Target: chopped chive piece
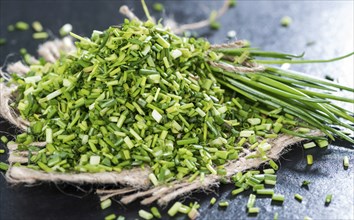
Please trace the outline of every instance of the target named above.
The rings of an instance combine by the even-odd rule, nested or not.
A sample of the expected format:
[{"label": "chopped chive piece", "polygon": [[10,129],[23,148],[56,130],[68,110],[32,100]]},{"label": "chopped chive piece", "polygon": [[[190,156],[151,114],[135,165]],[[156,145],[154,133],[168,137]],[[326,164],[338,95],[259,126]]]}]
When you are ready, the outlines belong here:
[{"label": "chopped chive piece", "polygon": [[302,187],[307,186],[308,186],[311,182],[307,180],[304,180],[301,185]]},{"label": "chopped chive piece", "polygon": [[218,203],[219,207],[225,207],[229,206],[229,203],[226,201],[221,201]]},{"label": "chopped chive piece", "polygon": [[5,152],[5,150],[4,149],[0,149],[0,154],[6,153]]},{"label": "chopped chive piece", "polygon": [[7,42],[5,38],[0,38],[0,46],[3,45],[7,44],[5,43]]},{"label": "chopped chive piece", "polygon": [[154,3],[153,5],[153,9],[158,12],[162,12],[164,9],[164,8],[163,4],[159,3]]},{"label": "chopped chive piece", "polygon": [[47,39],[49,37],[48,33],[44,32],[36,32],[38,33],[33,33],[33,35],[32,35],[34,39]]},{"label": "chopped chive piece", "polygon": [[278,220],[278,217],[279,215],[277,211],[274,215],[273,220]]},{"label": "chopped chive piece", "polygon": [[154,217],[152,213],[151,215],[151,213],[144,210],[139,210],[139,212],[138,212],[140,217],[147,220],[152,219]]},{"label": "chopped chive piece", "polygon": [[252,194],[250,194],[247,204],[247,208],[255,207],[254,206],[256,198],[256,195]]},{"label": "chopped chive piece", "polygon": [[292,18],[288,16],[283,16],[285,17],[282,17],[280,22],[282,26],[287,27],[292,23]]},{"label": "chopped chive piece", "polygon": [[343,159],[343,165],[345,169],[346,167],[346,170],[349,166],[349,157],[348,156],[344,156]]},{"label": "chopped chive piece", "polygon": [[103,210],[111,206],[112,203],[110,199],[109,199],[102,201],[100,205],[102,210]]},{"label": "chopped chive piece", "polygon": [[303,144],[304,149],[309,149],[317,146],[316,145],[314,142],[310,142],[308,143]]},{"label": "chopped chive piece", "polygon": [[210,205],[214,205],[216,201],[216,198],[214,197],[212,197],[210,201]]},{"label": "chopped chive piece", "polygon": [[105,220],[112,220],[116,219],[116,215],[113,213],[105,217]]},{"label": "chopped chive piece", "polygon": [[117,217],[117,220],[125,220],[125,217],[120,215],[120,216]]},{"label": "chopped chive piece", "polygon": [[151,210],[151,212],[154,216],[155,217],[160,219],[161,217],[161,215],[157,207],[152,207]]},{"label": "chopped chive piece", "polygon": [[279,167],[278,166],[272,159],[271,161],[270,159],[269,164],[274,170],[278,170]]},{"label": "chopped chive piece", "polygon": [[8,143],[8,138],[5,136],[1,136],[0,140],[5,144]]},{"label": "chopped chive piece", "polygon": [[17,23],[16,21],[15,28],[18,30],[22,30],[22,31],[30,29],[29,28],[29,27],[28,23],[22,21],[18,21]]},{"label": "chopped chive piece", "polygon": [[62,37],[68,35],[72,30],[72,25],[70,24],[66,24],[64,25],[60,28],[59,33]]},{"label": "chopped chive piece", "polygon": [[272,189],[260,189],[256,191],[257,194],[262,195],[273,195],[274,194],[274,190]]},{"label": "chopped chive piece", "polygon": [[327,144],[329,144],[327,140],[316,140],[317,145],[321,148],[323,148],[327,146],[329,145]]},{"label": "chopped chive piece", "polygon": [[258,214],[260,210],[260,208],[256,207],[252,207],[248,208],[248,213],[251,214]]},{"label": "chopped chive piece", "polygon": [[304,220],[312,220],[312,218],[308,216],[306,216],[305,215]]},{"label": "chopped chive piece", "polygon": [[179,209],[182,205],[183,204],[179,202],[175,202],[177,203],[174,203],[172,207],[168,210],[168,214],[172,217],[176,215],[179,210]]},{"label": "chopped chive piece", "polygon": [[296,200],[299,200],[297,201],[302,202],[303,198],[300,194],[295,194],[294,196]]},{"label": "chopped chive piece", "polygon": [[307,163],[308,165],[312,165],[313,163],[313,156],[310,154],[308,154],[307,157]]},{"label": "chopped chive piece", "polygon": [[284,200],[284,195],[278,194],[273,194],[272,199],[272,201],[281,202],[285,201]]},{"label": "chopped chive piece", "polygon": [[34,21],[32,24],[32,29],[33,27],[34,31],[39,32],[43,31],[43,27],[42,24],[38,21]]},{"label": "chopped chive piece", "polygon": [[237,188],[239,189],[232,190],[231,194],[233,195],[237,195],[244,191],[244,188]]},{"label": "chopped chive piece", "polygon": [[334,196],[332,194],[328,194],[327,196],[326,194],[325,204],[328,205],[330,204],[332,200],[332,196]]},{"label": "chopped chive piece", "polygon": [[7,171],[9,167],[9,165],[5,163],[1,162],[0,163],[0,170]]}]

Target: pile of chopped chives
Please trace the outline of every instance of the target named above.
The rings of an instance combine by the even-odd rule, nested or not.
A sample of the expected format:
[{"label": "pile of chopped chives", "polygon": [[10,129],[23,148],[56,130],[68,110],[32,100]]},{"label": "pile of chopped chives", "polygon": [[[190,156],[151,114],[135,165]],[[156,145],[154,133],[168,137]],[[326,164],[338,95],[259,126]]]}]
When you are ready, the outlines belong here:
[{"label": "pile of chopped chives", "polygon": [[[227,161],[237,159],[240,151],[247,147],[252,153],[251,157],[257,157],[267,160],[267,153],[272,147],[268,142],[268,138],[276,138],[282,128],[291,129],[294,125],[301,124],[302,134],[310,131],[290,114],[283,114],[280,108],[267,112],[262,108],[250,105],[245,99],[236,96],[228,90],[223,89],[214,77],[208,61],[217,55],[209,50],[209,43],[201,39],[179,37],[165,29],[150,22],[127,21],[120,27],[111,27],[103,32],[94,31],[91,38],[85,38],[72,33],[76,40],[77,52],[63,57],[54,64],[44,63],[30,65],[31,69],[24,78],[17,78],[13,83],[17,84],[20,96],[16,106],[22,116],[31,122],[29,132],[18,135],[16,140],[22,150],[31,151],[27,167],[48,172],[92,172],[115,171],[148,165],[153,171],[149,176],[153,185],[180,179],[189,176],[190,182],[199,175],[214,174],[225,175],[224,165]],[[32,141],[47,141],[47,146],[43,149],[31,146]],[[270,164],[276,170],[277,166],[271,159]],[[273,179],[265,179],[270,184],[275,184]]]}]

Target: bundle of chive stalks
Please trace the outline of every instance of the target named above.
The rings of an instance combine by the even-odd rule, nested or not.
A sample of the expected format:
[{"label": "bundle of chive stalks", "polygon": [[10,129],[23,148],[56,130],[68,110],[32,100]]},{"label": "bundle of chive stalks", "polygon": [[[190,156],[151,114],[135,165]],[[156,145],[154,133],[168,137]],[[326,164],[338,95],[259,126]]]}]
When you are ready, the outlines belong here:
[{"label": "bundle of chive stalks", "polygon": [[[281,196],[264,188],[264,183],[274,185],[276,181],[273,173],[279,168],[275,162],[288,146],[306,140],[314,141],[308,146],[328,146],[327,138],[333,139],[338,137],[354,143],[344,132],[333,127],[354,130],[348,122],[354,123],[353,113],[337,105],[333,101],[353,103],[352,99],[331,94],[340,89],[354,93],[354,89],[296,72],[265,65],[269,63],[292,63],[315,62],[296,59],[301,57],[280,53],[263,51],[249,47],[247,41],[238,41],[230,44],[212,45],[204,39],[197,39],[177,36],[168,29],[149,20],[145,22],[137,20],[126,20],[120,26],[112,26],[103,31],[93,31],[91,39],[70,33],[76,40],[75,51],[62,53],[53,63],[44,59],[34,60],[6,74],[2,73],[4,81],[0,84],[1,115],[22,130],[14,142],[8,142],[10,166],[6,174],[8,181],[13,183],[60,182],[110,184],[122,184],[122,188],[111,190],[97,190],[104,200],[112,196],[123,195],[121,201],[126,204],[142,197],[141,204],[150,204],[156,201],[163,206],[179,196],[198,190],[206,190],[222,181],[237,183],[234,195],[250,188],[261,193],[274,195],[274,200],[283,200]],[[196,217],[197,205],[185,206],[177,202],[168,212],[173,216],[177,212],[191,213],[190,218]],[[260,165],[269,163],[271,167],[262,174],[256,170]],[[250,212],[258,212],[253,203],[248,206]],[[349,57],[352,53],[336,59]],[[152,217],[144,213],[145,218]]]}]

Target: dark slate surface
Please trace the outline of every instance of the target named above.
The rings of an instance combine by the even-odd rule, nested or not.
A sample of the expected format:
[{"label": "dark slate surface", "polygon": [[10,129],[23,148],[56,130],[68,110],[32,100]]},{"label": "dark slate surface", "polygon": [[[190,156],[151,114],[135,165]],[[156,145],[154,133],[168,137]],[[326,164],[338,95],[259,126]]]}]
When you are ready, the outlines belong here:
[{"label": "dark slate surface", "polygon": [[[314,149],[306,152],[300,146],[294,146],[291,151],[284,155],[280,161],[276,191],[285,195],[286,199],[282,206],[272,204],[270,198],[261,198],[256,201],[256,206],[262,208],[259,216],[249,216],[245,213],[249,191],[235,198],[231,196],[232,185],[223,185],[213,193],[193,193],[187,201],[196,200],[201,204],[201,219],[273,219],[274,212],[279,212],[279,219],[303,219],[305,215],[317,219],[354,219],[354,176],[353,172],[354,156],[353,145],[342,141],[335,141],[326,149]],[[256,46],[264,49],[299,54],[306,51],[305,58],[330,58],[353,51],[353,20],[354,2],[349,1],[238,1],[238,6],[232,9],[221,19],[222,27],[217,31],[211,31],[207,28],[197,31],[214,43],[221,43],[227,41],[226,34],[228,30],[236,30],[238,39],[248,39]],[[112,24],[119,24],[123,18],[118,12],[119,6],[125,3],[134,9],[136,14],[142,15],[142,10],[138,1],[51,1],[47,0],[37,1],[8,1],[0,0],[0,37],[8,38],[8,44],[0,47],[0,63],[19,60],[18,50],[23,47],[34,53],[39,42],[31,40],[31,31],[7,33],[6,26],[19,20],[30,21],[39,20],[47,30],[51,31],[53,36],[57,35],[57,31],[64,23],[71,23],[78,34],[89,35],[94,28],[100,30]],[[79,188],[69,185],[44,184],[33,186],[11,186],[0,176],[0,219],[102,219],[107,215],[112,213],[124,215],[129,219],[138,218],[137,213],[142,207],[137,203],[126,206],[115,203],[107,210],[100,210],[98,198],[91,192],[92,186],[83,186]],[[156,17],[164,16],[173,17],[179,22],[190,22],[207,17],[211,9],[221,6],[221,1],[164,1],[166,13],[153,13]],[[295,66],[291,68],[307,72],[312,75],[322,76],[328,74],[346,85],[353,86],[353,57],[336,63]],[[209,207],[209,201],[212,196],[229,201],[230,205],[227,209],[221,209],[216,206]],[[0,118],[0,135],[6,133],[9,137],[17,131]],[[284,28],[279,25],[280,18],[285,15],[293,17],[293,24],[288,28]],[[344,155],[350,156],[351,167],[347,170],[343,170],[342,159]],[[306,154],[314,154],[314,165],[309,168],[306,164]],[[327,194],[333,194],[333,201],[329,206],[325,206],[324,201]],[[312,182],[308,189],[299,187],[304,179]],[[293,198],[295,193],[301,194],[305,199],[300,203]],[[0,155],[0,161],[6,161],[6,155]],[[186,219],[181,214],[175,219]]]}]

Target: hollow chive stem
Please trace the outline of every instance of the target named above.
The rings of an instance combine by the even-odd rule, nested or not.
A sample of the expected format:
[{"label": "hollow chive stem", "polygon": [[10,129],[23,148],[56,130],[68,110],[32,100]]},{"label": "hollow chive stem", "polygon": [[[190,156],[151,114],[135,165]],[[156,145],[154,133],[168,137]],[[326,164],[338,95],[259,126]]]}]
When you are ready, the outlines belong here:
[{"label": "hollow chive stem", "polygon": [[109,199],[102,201],[100,205],[102,210],[106,209],[111,206],[112,202],[110,199]]},{"label": "hollow chive stem", "polygon": [[294,198],[300,202],[302,202],[303,198],[300,194],[296,194],[295,193]]},{"label": "hollow chive stem", "polygon": [[277,194],[273,194],[272,197],[272,201],[280,202],[284,202],[285,197],[283,196],[285,195]]},{"label": "hollow chive stem", "polygon": [[144,210],[139,210],[138,215],[139,213],[139,215],[142,219],[149,220],[153,218],[155,216],[149,212],[148,212]]}]

